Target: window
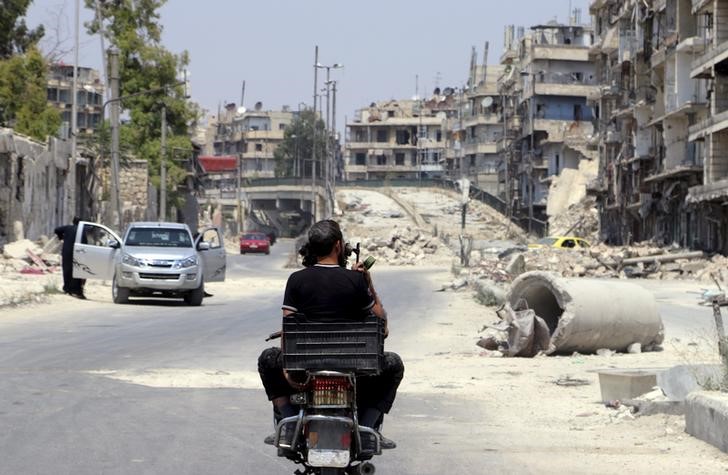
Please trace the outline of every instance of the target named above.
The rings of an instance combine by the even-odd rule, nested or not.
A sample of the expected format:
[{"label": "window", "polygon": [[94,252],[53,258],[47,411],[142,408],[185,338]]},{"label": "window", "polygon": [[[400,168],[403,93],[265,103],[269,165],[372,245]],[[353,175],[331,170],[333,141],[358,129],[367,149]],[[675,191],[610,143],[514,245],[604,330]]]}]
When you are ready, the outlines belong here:
[{"label": "window", "polygon": [[562,244],[561,247],[566,248],[575,248],[576,246],[576,244],[574,240],[572,239],[565,239]]},{"label": "window", "polygon": [[388,165],[387,164],[387,157],[384,155],[377,155],[376,159],[377,161],[377,165],[382,166]]},{"label": "window", "polygon": [[216,249],[221,247],[220,238],[219,240],[219,235],[216,229],[209,229],[204,232],[200,241],[209,243],[211,249]]},{"label": "window", "polygon": [[476,165],[476,157],[475,155],[471,155],[470,158],[470,165],[471,167],[475,167]]},{"label": "window", "polygon": [[358,165],[366,165],[366,154],[364,153],[356,153],[355,158],[355,164]]},{"label": "window", "polygon": [[417,164],[417,155],[414,151],[411,156],[411,164],[412,166],[416,166]]},{"label": "window", "polygon": [[389,110],[388,113],[388,117],[390,118],[394,118],[395,116],[395,111],[391,110]]},{"label": "window", "polygon": [[395,156],[395,164],[398,166],[404,166],[405,164],[405,154],[403,153],[396,153]]},{"label": "window", "polygon": [[280,123],[279,126],[279,130],[285,130],[286,128],[286,124],[282,123]]},{"label": "window", "polygon": [[255,151],[258,152],[262,152],[263,150],[263,144],[261,143],[256,143],[255,146]]},{"label": "window", "polygon": [[441,142],[442,140],[442,132],[441,130],[437,130],[436,135],[436,140],[437,142]]},{"label": "window", "polygon": [[557,154],[555,156],[555,172],[558,174],[560,170],[560,156],[561,155]]},{"label": "window", "polygon": [[409,143],[410,135],[409,131],[405,130],[397,130],[396,133],[396,143],[399,145],[405,145]]},{"label": "window", "polygon": [[579,104],[575,104],[574,107],[574,121],[582,121],[582,112],[581,105]]},{"label": "window", "polygon": [[109,233],[109,232],[102,228],[91,224],[87,224],[83,226],[83,231],[84,235],[82,239],[85,238],[85,243],[93,246],[102,247],[109,247],[109,243],[113,238]]},{"label": "window", "polygon": [[381,129],[377,130],[377,142],[382,143],[387,142],[388,140],[388,131],[384,129]]},{"label": "window", "polygon": [[188,248],[192,247],[192,240],[187,230],[183,229],[159,228],[132,228],[127,235],[125,245],[130,246],[157,247],[177,247]]}]

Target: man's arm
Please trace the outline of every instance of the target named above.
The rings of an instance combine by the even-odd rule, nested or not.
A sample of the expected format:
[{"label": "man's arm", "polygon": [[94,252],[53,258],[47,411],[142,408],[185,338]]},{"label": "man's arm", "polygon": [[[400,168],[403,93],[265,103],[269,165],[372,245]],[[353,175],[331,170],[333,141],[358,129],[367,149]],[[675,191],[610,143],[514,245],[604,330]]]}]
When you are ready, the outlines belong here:
[{"label": "man's arm", "polygon": [[388,336],[387,313],[373,285],[371,275],[362,263],[358,263],[353,269],[364,274],[368,287],[369,293],[374,301],[374,305],[370,309],[377,317],[385,321],[385,337]]}]

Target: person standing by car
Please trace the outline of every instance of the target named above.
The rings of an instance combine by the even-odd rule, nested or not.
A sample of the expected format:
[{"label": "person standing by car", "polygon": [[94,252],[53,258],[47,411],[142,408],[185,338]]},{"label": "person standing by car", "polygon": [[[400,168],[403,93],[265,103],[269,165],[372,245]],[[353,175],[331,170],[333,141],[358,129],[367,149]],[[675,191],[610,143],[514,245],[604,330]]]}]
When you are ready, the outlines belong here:
[{"label": "person standing by car", "polygon": [[[300,250],[305,268],[290,275],[286,286],[282,308],[284,317],[297,313],[302,314],[312,321],[358,320],[371,313],[385,320],[385,337],[387,314],[374,288],[370,274],[360,262],[351,270],[346,269],[345,243],[338,223],[332,220],[324,220],[313,225],[308,234],[308,243]],[[382,372],[375,376],[365,376],[358,378],[358,403],[360,424],[375,429],[380,428],[384,413],[388,413],[394,402],[398,387],[404,376],[404,366],[401,359],[396,353],[384,352]],[[267,395],[274,406],[274,411],[284,418],[295,415],[297,411],[288,398],[296,391],[282,369],[282,353],[280,348],[273,347],[263,351],[258,362],[260,376]],[[388,439],[382,437],[382,448],[395,448],[396,444]],[[273,437],[268,436],[266,443],[273,444]]]},{"label": "person standing by car", "polygon": [[[80,221],[79,217],[75,216],[72,221],[72,225],[58,226],[54,231],[59,240],[63,241],[61,257],[62,258],[63,286],[63,292],[80,299],[86,299],[83,288],[84,280],[73,278],[73,251],[78,225]],[[86,239],[84,235],[81,242],[86,243]]]}]

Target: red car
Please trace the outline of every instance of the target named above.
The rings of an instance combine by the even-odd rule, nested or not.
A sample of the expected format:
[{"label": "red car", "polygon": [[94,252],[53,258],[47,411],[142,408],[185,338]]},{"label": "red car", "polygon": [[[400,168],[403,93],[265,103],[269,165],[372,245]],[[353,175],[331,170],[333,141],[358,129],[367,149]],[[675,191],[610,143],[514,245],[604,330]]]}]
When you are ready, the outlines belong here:
[{"label": "red car", "polygon": [[253,232],[251,233],[247,233],[241,236],[240,241],[240,254],[253,253],[251,252],[265,253],[267,256],[270,252],[270,240],[266,234],[258,232]]}]

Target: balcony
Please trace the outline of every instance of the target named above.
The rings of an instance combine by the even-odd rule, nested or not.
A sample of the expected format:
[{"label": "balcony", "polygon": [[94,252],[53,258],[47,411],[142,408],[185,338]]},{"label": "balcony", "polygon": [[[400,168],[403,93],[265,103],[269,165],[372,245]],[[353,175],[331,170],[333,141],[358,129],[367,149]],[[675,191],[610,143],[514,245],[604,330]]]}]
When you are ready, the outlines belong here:
[{"label": "balcony", "polygon": [[466,128],[479,125],[498,125],[502,123],[502,115],[498,114],[494,114],[490,113],[492,114],[478,115],[474,117],[469,117],[463,120],[463,127]]},{"label": "balcony", "polygon": [[554,60],[577,61],[585,62],[589,60],[589,47],[570,44],[538,44],[532,46],[531,53],[531,60]]},{"label": "balcony", "polygon": [[496,154],[498,150],[498,145],[496,142],[486,143],[472,143],[466,142],[463,148],[463,152],[465,155],[478,154]]},{"label": "balcony", "polygon": [[[550,74],[537,75],[530,77],[528,83],[535,78],[535,91],[536,95],[549,95],[579,97],[595,97],[600,94],[601,90],[598,81],[593,77],[589,78],[583,77],[575,73],[548,73]],[[524,92],[522,98],[524,100],[533,96],[534,88],[532,83],[524,85]]]},{"label": "balcony", "polygon": [[728,110],[727,110],[713,116],[690,127],[689,130],[689,141],[703,140],[708,136],[723,130],[728,129]]},{"label": "balcony", "polygon": [[689,188],[686,203],[695,204],[703,202],[717,201],[724,202],[728,197],[728,179],[724,179],[710,184]]},{"label": "balcony", "polygon": [[712,75],[712,70],[713,66],[728,59],[728,41],[724,41],[718,45],[713,47],[709,46],[706,52],[693,61],[691,65],[691,78],[710,78]]},{"label": "balcony", "polygon": [[679,165],[672,167],[663,167],[663,169],[645,178],[644,182],[647,183],[663,181],[669,179],[674,179],[684,177],[695,174],[703,173],[703,166],[690,162],[684,162]]}]

